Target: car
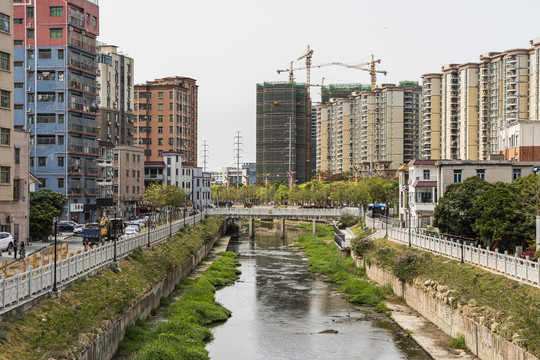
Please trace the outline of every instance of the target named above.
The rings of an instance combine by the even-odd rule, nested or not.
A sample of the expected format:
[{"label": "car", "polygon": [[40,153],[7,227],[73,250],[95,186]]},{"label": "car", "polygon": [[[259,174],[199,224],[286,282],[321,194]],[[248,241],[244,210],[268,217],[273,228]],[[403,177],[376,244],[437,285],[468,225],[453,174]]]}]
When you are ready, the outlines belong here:
[{"label": "car", "polygon": [[58,232],[72,232],[73,230],[78,224],[71,221],[61,221],[57,223]]},{"label": "car", "polygon": [[14,240],[11,234],[6,232],[0,232],[0,254],[4,251],[12,250],[13,248]]},{"label": "car", "polygon": [[78,224],[78,225],[74,227],[73,232],[74,235],[81,235],[84,229],[85,229],[85,225],[81,224]]},{"label": "car", "polygon": [[132,226],[129,226],[125,228],[125,232],[124,234],[128,236],[133,235],[138,233],[138,232],[136,228]]}]

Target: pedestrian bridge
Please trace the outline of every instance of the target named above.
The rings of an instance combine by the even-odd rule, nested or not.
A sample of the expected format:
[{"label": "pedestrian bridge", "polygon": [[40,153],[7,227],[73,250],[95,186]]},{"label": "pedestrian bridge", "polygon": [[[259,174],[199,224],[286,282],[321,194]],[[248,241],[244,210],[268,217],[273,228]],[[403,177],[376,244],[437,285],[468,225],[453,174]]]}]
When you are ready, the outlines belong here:
[{"label": "pedestrian bridge", "polygon": [[321,209],[297,208],[289,207],[285,208],[263,207],[254,207],[252,208],[222,208],[208,209],[208,215],[213,215],[220,216],[232,219],[240,219],[244,218],[251,219],[266,219],[271,220],[275,219],[284,220],[326,221],[331,220],[338,220],[344,213],[352,213],[354,210],[343,208],[345,209]]},{"label": "pedestrian bridge", "polygon": [[316,222],[325,222],[337,220],[344,214],[349,213],[357,214],[358,210],[353,208],[333,209],[315,209],[292,207],[283,208],[265,207],[254,207],[252,208],[217,208],[208,210],[208,215],[212,215],[224,217],[231,220],[244,219],[249,219],[249,233],[250,237],[255,237],[255,219],[268,220],[280,220],[281,226],[281,237],[285,238],[285,220],[307,221],[311,221],[313,225],[312,228],[314,234],[316,229]]}]

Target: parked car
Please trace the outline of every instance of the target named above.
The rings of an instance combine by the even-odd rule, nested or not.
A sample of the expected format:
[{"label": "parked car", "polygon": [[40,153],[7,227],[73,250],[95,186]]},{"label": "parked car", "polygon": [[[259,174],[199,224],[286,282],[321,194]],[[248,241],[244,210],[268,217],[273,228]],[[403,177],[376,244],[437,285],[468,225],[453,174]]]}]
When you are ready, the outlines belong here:
[{"label": "parked car", "polygon": [[11,234],[6,232],[0,232],[0,255],[3,251],[12,250],[13,246],[14,240]]},{"label": "parked car", "polygon": [[73,232],[74,235],[81,235],[84,229],[85,229],[85,225],[81,224],[78,224],[78,225],[74,227]]},{"label": "parked car", "polygon": [[137,228],[133,226],[129,226],[125,228],[125,230],[124,234],[128,236],[131,235],[137,234],[138,232]]},{"label": "parked car", "polygon": [[73,232],[75,228],[82,225],[72,221],[59,221],[57,225],[58,227],[58,232]]}]

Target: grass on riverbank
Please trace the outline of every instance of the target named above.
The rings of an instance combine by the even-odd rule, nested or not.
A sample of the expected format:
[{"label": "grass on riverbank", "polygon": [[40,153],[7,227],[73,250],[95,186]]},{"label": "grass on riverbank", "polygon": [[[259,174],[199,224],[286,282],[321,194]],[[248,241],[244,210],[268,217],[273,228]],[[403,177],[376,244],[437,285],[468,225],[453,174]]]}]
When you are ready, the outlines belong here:
[{"label": "grass on riverbank", "polygon": [[167,275],[170,271],[178,266],[205,243],[211,240],[218,232],[222,222],[216,218],[209,218],[199,225],[176,235],[173,239],[153,246],[149,249],[137,249],[120,263],[121,272],[113,271],[109,268],[94,275],[81,278],[62,293],[61,299],[48,299],[32,309],[3,322],[0,337],[0,359],[12,360],[73,359],[100,334],[107,329],[134,303]]},{"label": "grass on riverbank", "polygon": [[212,333],[205,325],[226,320],[232,313],[216,301],[214,294],[217,288],[223,287],[236,280],[240,274],[239,265],[236,254],[229,252],[223,252],[205,272],[202,276],[194,280],[183,279],[179,287],[185,289],[182,299],[171,305],[165,313],[166,321],[158,323],[154,328],[150,328],[145,321],[140,320],[133,326],[128,327],[124,338],[119,347],[118,355],[125,356],[134,354],[133,360],[186,359],[200,360],[209,359],[207,350],[205,348],[206,343],[212,339]]},{"label": "grass on riverbank", "polygon": [[[377,239],[374,247],[367,252],[365,256],[366,263],[375,262],[390,271],[394,269],[398,256],[409,253],[415,253],[426,259],[418,269],[413,282],[420,286],[427,280],[434,281],[442,286],[448,287],[448,296],[452,298],[452,307],[467,312],[467,315],[482,323],[510,341],[515,341],[536,356],[540,356],[540,289],[532,286],[521,284],[504,276],[490,272],[469,264],[461,264],[457,261],[416,249],[410,249],[405,246],[382,239]],[[466,310],[462,309],[467,306]]]},{"label": "grass on riverbank", "polygon": [[349,301],[354,303],[361,304],[376,305],[385,299],[385,291],[367,280],[361,278],[365,276],[365,269],[356,267],[353,259],[349,257],[344,259],[337,254],[334,242],[329,243],[323,240],[324,238],[333,237],[333,231],[331,227],[327,227],[317,232],[318,236],[302,234],[298,237],[297,246],[303,250],[308,256],[309,271],[322,275],[326,281],[340,285],[340,291],[346,294]]}]

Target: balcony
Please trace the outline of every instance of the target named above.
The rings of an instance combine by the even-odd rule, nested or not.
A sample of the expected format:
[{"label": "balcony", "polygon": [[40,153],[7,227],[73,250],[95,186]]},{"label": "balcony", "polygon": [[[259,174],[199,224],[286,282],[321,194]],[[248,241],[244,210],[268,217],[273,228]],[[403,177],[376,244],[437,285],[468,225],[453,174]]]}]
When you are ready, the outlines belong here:
[{"label": "balcony", "polygon": [[70,31],[72,32],[69,32],[68,40],[68,44],[71,45],[81,48],[88,51],[92,53],[96,53],[96,40],[85,35],[83,35],[74,31]]}]

